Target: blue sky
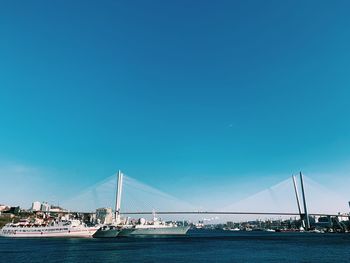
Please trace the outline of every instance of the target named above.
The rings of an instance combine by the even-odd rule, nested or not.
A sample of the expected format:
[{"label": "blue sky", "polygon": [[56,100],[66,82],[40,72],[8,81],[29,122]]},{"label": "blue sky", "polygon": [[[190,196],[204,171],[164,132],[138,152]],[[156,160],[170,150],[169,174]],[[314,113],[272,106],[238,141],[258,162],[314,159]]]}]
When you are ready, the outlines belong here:
[{"label": "blue sky", "polygon": [[[175,195],[199,200],[209,194],[232,191],[235,196],[245,196],[279,181],[300,170],[313,174],[324,173],[319,179],[336,189],[347,177],[350,143],[349,101],[350,91],[350,19],[347,12],[350,4],[346,1],[203,1],[199,2],[179,1],[1,1],[0,14],[0,176],[5,185],[15,184],[18,189],[33,188],[40,185],[40,192],[32,191],[30,198],[62,199],[102,180],[120,169],[131,176]],[[15,197],[24,199],[27,192],[18,190]],[[4,203],[12,196],[10,190],[5,190]]]}]

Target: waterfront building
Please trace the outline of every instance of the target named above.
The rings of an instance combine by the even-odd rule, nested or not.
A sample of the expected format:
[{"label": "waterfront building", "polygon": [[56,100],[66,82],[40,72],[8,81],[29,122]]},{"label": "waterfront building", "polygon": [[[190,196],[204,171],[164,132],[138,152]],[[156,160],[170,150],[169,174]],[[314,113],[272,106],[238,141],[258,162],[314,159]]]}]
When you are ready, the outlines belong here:
[{"label": "waterfront building", "polygon": [[0,204],[0,212],[6,211],[10,209],[10,207],[9,206]]},{"label": "waterfront building", "polygon": [[32,204],[31,210],[34,211],[40,211],[41,209],[41,202],[37,201],[34,201]]},{"label": "waterfront building", "polygon": [[56,213],[61,212],[67,211],[66,210],[58,206],[52,205],[50,207],[50,212],[58,212]]},{"label": "waterfront building", "polygon": [[11,207],[3,211],[4,214],[9,214],[18,215],[20,211],[20,207],[18,206],[16,207]]},{"label": "waterfront building", "polygon": [[96,220],[100,222],[98,223],[105,224],[111,224],[113,221],[113,217],[112,208],[100,208],[96,209]]},{"label": "waterfront building", "polygon": [[44,212],[49,212],[50,210],[50,206],[47,202],[43,202],[41,205],[41,209],[40,210]]}]

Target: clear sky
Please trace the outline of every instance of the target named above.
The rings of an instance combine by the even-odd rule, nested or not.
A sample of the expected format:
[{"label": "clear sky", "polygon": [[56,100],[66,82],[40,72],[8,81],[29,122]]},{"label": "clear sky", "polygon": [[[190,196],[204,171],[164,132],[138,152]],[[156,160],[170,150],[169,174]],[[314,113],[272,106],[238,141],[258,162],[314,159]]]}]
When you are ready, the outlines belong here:
[{"label": "clear sky", "polygon": [[236,197],[243,197],[277,182],[301,170],[335,189],[347,180],[350,143],[350,1],[0,1],[0,174],[1,182],[0,203],[23,199],[62,199],[102,180],[120,169],[130,176],[177,196],[197,201],[209,194],[217,194],[217,200],[225,199],[228,192]]}]

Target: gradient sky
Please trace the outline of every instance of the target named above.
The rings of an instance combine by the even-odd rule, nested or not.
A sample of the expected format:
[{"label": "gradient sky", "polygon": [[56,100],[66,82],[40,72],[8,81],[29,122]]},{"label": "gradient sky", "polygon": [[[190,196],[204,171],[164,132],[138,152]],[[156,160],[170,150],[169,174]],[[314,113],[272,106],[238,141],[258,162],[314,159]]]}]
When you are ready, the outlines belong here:
[{"label": "gradient sky", "polygon": [[120,169],[130,176],[175,195],[197,201],[209,194],[218,193],[217,200],[225,199],[227,191],[237,197],[242,197],[275,183],[300,170],[337,190],[347,180],[350,143],[350,3],[346,1],[83,1],[0,1],[0,175],[3,186],[0,195],[0,203],[28,199],[62,199],[102,180]]}]

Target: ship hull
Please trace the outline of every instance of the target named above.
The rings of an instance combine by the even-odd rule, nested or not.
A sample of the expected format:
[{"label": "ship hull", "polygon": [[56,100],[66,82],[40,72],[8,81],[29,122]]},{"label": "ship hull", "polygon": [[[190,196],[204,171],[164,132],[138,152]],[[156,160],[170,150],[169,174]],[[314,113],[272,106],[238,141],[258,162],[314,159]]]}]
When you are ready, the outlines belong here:
[{"label": "ship hull", "polygon": [[105,230],[101,228],[99,229],[94,233],[93,237],[96,238],[113,238],[117,237],[120,231],[119,229],[107,229]]},{"label": "ship hull", "polygon": [[96,228],[80,229],[74,229],[61,231],[57,231],[50,229],[35,229],[35,231],[31,231],[29,230],[23,231],[21,230],[8,228],[8,229],[5,228],[0,231],[0,236],[4,237],[19,238],[46,238],[55,237],[76,238],[87,238],[91,237],[95,233],[97,229]]}]

